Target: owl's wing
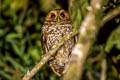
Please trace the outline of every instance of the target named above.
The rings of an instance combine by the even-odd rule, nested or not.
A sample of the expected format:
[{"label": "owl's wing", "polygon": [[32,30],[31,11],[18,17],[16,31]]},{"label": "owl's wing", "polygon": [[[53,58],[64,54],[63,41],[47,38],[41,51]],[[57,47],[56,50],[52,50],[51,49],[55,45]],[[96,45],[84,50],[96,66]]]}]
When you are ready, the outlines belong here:
[{"label": "owl's wing", "polygon": [[44,55],[45,54],[48,52],[47,45],[47,41],[45,33],[42,33],[41,38],[41,42]]}]

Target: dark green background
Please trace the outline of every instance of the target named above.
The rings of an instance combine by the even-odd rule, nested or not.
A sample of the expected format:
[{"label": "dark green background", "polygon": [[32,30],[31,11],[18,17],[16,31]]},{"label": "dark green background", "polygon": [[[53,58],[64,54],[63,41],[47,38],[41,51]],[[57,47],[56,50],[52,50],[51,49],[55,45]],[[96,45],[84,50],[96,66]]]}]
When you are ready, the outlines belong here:
[{"label": "dark green background", "polygon": [[[21,79],[28,70],[32,69],[33,66],[41,59],[43,55],[41,45],[41,28],[46,14],[53,9],[58,8],[62,8],[68,11],[69,7],[69,6],[68,2],[71,0],[19,0],[0,0],[0,80],[21,80]],[[101,62],[103,58],[103,56],[106,58],[107,62],[107,71],[106,76],[107,74],[107,80],[115,80],[120,79],[120,64],[119,66],[120,60],[120,15],[119,15],[114,18],[108,22],[101,28],[94,42],[93,46],[90,50],[90,54],[87,59],[84,66],[84,71],[82,80],[90,80],[89,76],[92,76],[93,80],[99,80],[101,76]],[[88,12],[87,7],[91,5],[89,0],[73,0],[72,7],[70,11],[71,18],[73,25],[75,29],[78,29],[82,22],[86,16],[87,12]],[[59,80],[63,77],[59,77],[55,75],[49,67],[47,63],[34,77],[32,80]],[[120,4],[120,0],[104,0],[104,5],[105,9],[103,10],[103,14],[102,14],[103,17],[113,9],[117,8],[115,7],[120,7],[119,4]],[[100,14],[98,12],[98,19],[101,14]]]}]

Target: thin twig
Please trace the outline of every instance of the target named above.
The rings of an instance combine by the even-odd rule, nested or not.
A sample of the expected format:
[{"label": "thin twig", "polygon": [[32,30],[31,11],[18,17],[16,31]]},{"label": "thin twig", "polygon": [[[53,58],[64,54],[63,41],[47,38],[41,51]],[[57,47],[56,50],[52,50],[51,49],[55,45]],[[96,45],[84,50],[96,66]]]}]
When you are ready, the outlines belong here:
[{"label": "thin twig", "polygon": [[60,42],[59,44],[58,42],[54,44],[56,45],[54,49],[50,50],[47,54],[45,54],[38,64],[35,65],[32,70],[27,72],[27,73],[23,78],[22,80],[28,80],[32,78],[42,67],[44,64],[48,62],[51,56],[55,55],[56,51],[68,40],[74,36],[79,32],[77,31],[75,31],[66,35],[62,38],[60,38]]},{"label": "thin twig", "polygon": [[89,80],[94,80],[93,76],[92,76],[91,72],[87,72],[87,77],[88,75]]},{"label": "thin twig", "polygon": [[103,47],[105,46],[101,45],[100,47],[101,53],[99,54],[102,54],[102,58],[101,71],[101,75],[100,80],[106,80],[106,75],[107,67],[107,63],[105,55],[106,55],[104,51],[104,48]]},{"label": "thin twig", "polygon": [[101,68],[102,66],[101,73],[101,79],[99,80],[106,80],[106,75],[107,63],[105,58],[103,58]]},{"label": "thin twig", "polygon": [[120,15],[120,5],[119,7],[114,9],[106,15],[103,19],[102,24],[104,24],[118,15]]},{"label": "thin twig", "polygon": [[72,6],[72,1],[74,0],[68,0],[68,9],[70,14],[71,14]]},{"label": "thin twig", "polygon": [[25,14],[27,10],[29,1],[27,0],[25,0],[25,3],[22,11],[20,15],[18,23],[21,24],[25,16]]}]

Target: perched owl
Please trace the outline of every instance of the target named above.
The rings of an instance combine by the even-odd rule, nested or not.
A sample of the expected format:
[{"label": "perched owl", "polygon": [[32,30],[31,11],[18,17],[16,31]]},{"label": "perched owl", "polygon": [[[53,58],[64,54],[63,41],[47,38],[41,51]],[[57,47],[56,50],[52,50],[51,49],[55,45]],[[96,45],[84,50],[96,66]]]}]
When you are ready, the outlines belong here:
[{"label": "perched owl", "polygon": [[[47,15],[45,19],[45,21],[42,27],[42,45],[44,53],[48,53],[50,49],[51,50],[53,48],[54,44],[56,41],[59,42],[60,42],[59,38],[64,36],[66,34],[70,34],[68,33],[73,32],[73,27],[71,22],[70,17],[68,12],[62,9],[55,9],[51,11],[47,14]],[[65,73],[66,69],[67,66],[70,60],[69,60],[70,58],[72,49],[75,43],[75,38],[73,38],[71,39],[64,44],[60,49],[58,49],[57,53],[49,62],[49,64],[52,69],[56,74],[60,76],[61,75]]]}]

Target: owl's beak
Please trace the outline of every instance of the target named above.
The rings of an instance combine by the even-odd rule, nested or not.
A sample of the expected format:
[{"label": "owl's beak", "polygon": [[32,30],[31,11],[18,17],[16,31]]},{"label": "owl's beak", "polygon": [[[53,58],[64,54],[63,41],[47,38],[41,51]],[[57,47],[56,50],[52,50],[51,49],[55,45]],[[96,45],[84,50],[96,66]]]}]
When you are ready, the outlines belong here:
[{"label": "owl's beak", "polygon": [[59,23],[61,20],[61,19],[58,15],[57,20]]}]

